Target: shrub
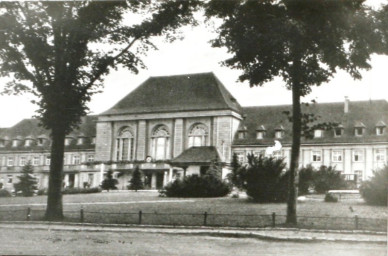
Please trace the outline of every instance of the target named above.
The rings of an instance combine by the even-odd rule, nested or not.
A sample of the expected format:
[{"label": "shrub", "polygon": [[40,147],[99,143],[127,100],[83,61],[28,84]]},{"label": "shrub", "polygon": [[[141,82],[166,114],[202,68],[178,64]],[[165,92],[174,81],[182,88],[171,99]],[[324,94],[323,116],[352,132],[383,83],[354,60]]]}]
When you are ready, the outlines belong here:
[{"label": "shrub", "polygon": [[32,166],[30,161],[23,167],[22,171],[22,175],[18,176],[19,182],[15,184],[14,183],[15,192],[17,195],[19,191],[21,195],[26,197],[34,195],[34,191],[37,190],[37,180],[33,175],[33,166]]},{"label": "shrub", "polygon": [[332,194],[326,193],[324,200],[326,202],[338,202],[338,197],[337,197]]},{"label": "shrub", "polygon": [[95,187],[91,188],[65,188],[62,192],[62,194],[81,194],[92,193],[96,193],[101,192],[101,189],[98,187]]},{"label": "shrub", "polygon": [[47,195],[47,190],[45,189],[39,189],[37,193],[37,195]]},{"label": "shrub", "polygon": [[133,172],[132,177],[130,181],[130,185],[127,186],[128,189],[134,190],[136,191],[144,188],[144,186],[141,177],[141,172],[138,166],[136,166],[134,171]]},{"label": "shrub", "polygon": [[11,197],[12,195],[8,190],[4,189],[0,189],[0,197]]},{"label": "shrub", "polygon": [[300,195],[304,195],[309,193],[309,188],[313,187],[314,185],[314,168],[310,165],[307,166],[307,167],[300,169],[299,174],[298,192],[299,192]]},{"label": "shrub", "polygon": [[213,176],[209,175],[200,176],[196,175],[187,176],[182,179],[178,179],[167,185],[162,192],[168,197],[222,197],[227,195],[231,190],[229,184]]},{"label": "shrub", "polygon": [[286,200],[287,194],[287,176],[283,175],[283,171],[286,165],[282,159],[268,158],[261,156],[258,158],[251,154],[248,154],[248,165],[242,168],[243,175],[245,180],[244,185],[247,195],[255,201],[260,202],[282,202]]},{"label": "shrub", "polygon": [[346,189],[346,183],[343,177],[340,172],[336,171],[334,167],[321,166],[318,171],[313,174],[313,178],[315,189],[317,193],[325,193],[329,190],[336,189]]},{"label": "shrub", "polygon": [[376,205],[387,206],[388,184],[388,165],[381,169],[374,172],[373,177],[369,180],[364,181],[361,185],[360,190],[361,196],[363,197],[367,204]]},{"label": "shrub", "polygon": [[110,169],[107,173],[106,178],[102,181],[101,188],[104,190],[116,190],[117,188],[116,186],[118,183],[117,179],[114,179],[113,176],[113,171],[111,170]]}]

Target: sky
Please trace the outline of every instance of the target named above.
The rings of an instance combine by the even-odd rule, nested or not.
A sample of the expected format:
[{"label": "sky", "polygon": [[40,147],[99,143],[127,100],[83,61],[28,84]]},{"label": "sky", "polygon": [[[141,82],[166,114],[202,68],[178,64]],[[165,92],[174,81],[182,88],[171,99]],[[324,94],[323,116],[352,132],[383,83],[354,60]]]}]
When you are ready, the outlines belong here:
[{"label": "sky", "polygon": [[[242,106],[292,104],[291,92],[286,89],[283,81],[279,78],[260,87],[250,88],[248,84],[239,82],[238,77],[242,72],[221,66],[222,61],[228,58],[229,54],[222,48],[212,48],[209,41],[217,35],[202,23],[196,27],[186,27],[182,29],[184,39],[168,43],[158,39],[154,41],[159,50],[150,50],[143,59],[148,69],[142,70],[136,75],[120,67],[117,71],[112,71],[105,79],[103,92],[94,96],[89,104],[90,114],[98,114],[108,109],[133,90],[149,77],[209,72],[213,72]],[[330,82],[317,87],[312,87],[312,93],[301,101],[306,102],[314,99],[318,102],[343,102],[346,95],[352,101],[384,99],[388,101],[388,56],[373,55],[370,62],[372,66],[370,70],[362,72],[362,80],[355,80],[343,71],[338,72]],[[21,96],[0,96],[0,127],[11,127],[23,119],[32,117],[35,113],[37,107],[31,103],[32,98],[31,94]],[[375,6],[387,1],[368,0]],[[5,80],[0,79],[0,83]]]}]

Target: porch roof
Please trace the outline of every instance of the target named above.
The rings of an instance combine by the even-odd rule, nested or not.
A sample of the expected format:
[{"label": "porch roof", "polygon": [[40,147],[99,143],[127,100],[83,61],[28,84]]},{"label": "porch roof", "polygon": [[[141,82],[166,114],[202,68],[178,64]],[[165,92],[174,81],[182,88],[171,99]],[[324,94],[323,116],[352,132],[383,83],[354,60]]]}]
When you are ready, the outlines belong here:
[{"label": "porch roof", "polygon": [[200,147],[192,147],[182,152],[180,155],[170,161],[171,166],[184,167],[186,167],[190,165],[209,165],[214,161],[219,162],[221,158],[215,146],[202,146]]}]

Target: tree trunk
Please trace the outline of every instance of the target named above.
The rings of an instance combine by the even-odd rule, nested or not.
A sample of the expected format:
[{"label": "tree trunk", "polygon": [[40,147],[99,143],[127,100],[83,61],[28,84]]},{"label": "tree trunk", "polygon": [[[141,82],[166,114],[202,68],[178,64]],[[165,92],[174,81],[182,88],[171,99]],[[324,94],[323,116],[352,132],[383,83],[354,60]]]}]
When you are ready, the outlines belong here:
[{"label": "tree trunk", "polygon": [[291,157],[288,193],[287,210],[286,224],[297,225],[297,214],[296,212],[298,191],[296,182],[297,180],[298,174],[300,146],[301,132],[301,107],[300,103],[301,91],[301,84],[298,78],[298,65],[300,65],[300,61],[294,61],[294,74],[292,88],[292,96],[293,100],[292,111],[292,120],[293,124],[292,135],[292,142]]},{"label": "tree trunk", "polygon": [[48,191],[47,206],[45,216],[46,220],[62,220],[64,216],[63,213],[62,197],[63,175],[63,169],[64,147],[65,131],[62,127],[58,127],[52,130],[52,135],[51,158],[50,167],[49,184]]}]

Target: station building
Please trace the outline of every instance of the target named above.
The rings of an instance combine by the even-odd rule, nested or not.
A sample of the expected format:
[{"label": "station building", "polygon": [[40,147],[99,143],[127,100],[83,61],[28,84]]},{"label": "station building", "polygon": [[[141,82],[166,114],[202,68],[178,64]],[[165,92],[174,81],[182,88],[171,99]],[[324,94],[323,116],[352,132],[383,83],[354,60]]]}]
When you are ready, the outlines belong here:
[{"label": "station building", "polygon": [[[274,157],[283,157],[289,166],[292,134],[291,124],[284,113],[291,110],[291,105],[277,106],[242,107],[212,72],[173,76],[151,77],[111,108],[97,116],[88,116],[83,118],[80,128],[66,137],[65,146],[64,187],[98,186],[108,170],[112,170],[115,178],[119,180],[118,189],[126,189],[134,169],[137,165],[141,169],[146,187],[150,189],[159,189],[172,180],[188,175],[205,173],[213,162],[221,162],[223,166],[223,178],[228,172],[232,156],[234,152],[243,164],[248,154],[260,155],[277,140],[283,147],[274,153]],[[348,178],[362,180],[371,176],[373,171],[387,164],[388,154],[388,134],[386,128],[388,121],[388,101],[382,100],[352,102],[347,99],[343,103],[316,103],[302,110],[306,113],[313,113],[319,118],[317,122],[338,123],[337,127],[329,130],[315,129],[311,138],[302,137],[301,145],[300,166],[311,164],[315,167],[323,165],[334,166]],[[50,141],[49,132],[40,127],[36,119],[26,119],[12,127],[0,129],[0,183],[7,188],[12,188],[22,168],[29,160],[32,164],[41,189],[47,187],[50,158]]]}]

